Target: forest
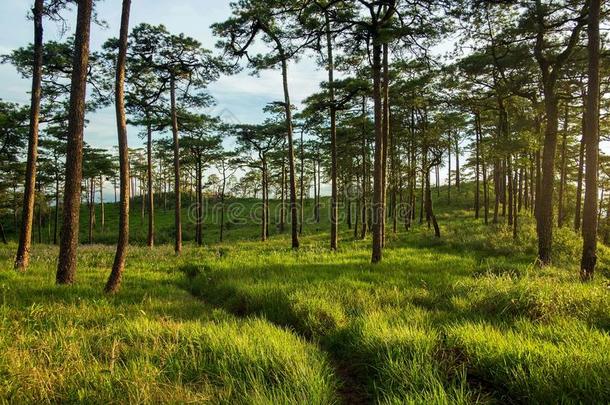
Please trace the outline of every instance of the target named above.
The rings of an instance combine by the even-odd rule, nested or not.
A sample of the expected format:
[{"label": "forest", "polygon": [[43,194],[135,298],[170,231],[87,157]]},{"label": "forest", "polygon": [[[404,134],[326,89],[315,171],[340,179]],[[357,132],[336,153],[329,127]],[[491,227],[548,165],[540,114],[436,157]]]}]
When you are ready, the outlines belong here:
[{"label": "forest", "polygon": [[[610,403],[610,93],[610,51],[606,49],[609,5],[601,0],[295,0],[175,1],[166,11],[189,4],[196,16],[223,9],[204,37],[164,24],[167,16],[154,14],[159,0],[24,0],[12,4],[9,27],[27,27],[28,37],[0,31],[0,177],[0,403],[427,404]],[[13,96],[17,79],[28,83],[22,98]],[[234,105],[225,101],[228,86],[239,91]],[[314,80],[315,91],[302,98],[304,83]],[[97,124],[104,114],[113,120],[101,132]]]}]

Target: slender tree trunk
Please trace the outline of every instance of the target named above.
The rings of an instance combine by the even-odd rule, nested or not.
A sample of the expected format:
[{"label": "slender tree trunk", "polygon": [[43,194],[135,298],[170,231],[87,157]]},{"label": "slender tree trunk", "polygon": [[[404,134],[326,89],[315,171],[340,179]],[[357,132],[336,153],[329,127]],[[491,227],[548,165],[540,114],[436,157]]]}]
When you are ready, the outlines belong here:
[{"label": "slender tree trunk", "polygon": [[429,168],[427,171],[425,178],[425,204],[426,214],[427,218],[431,221],[434,228],[435,237],[440,238],[441,234],[440,233],[440,229],[435,215],[433,211],[432,204],[429,174]]},{"label": "slender tree trunk", "polygon": [[197,155],[196,168],[196,177],[195,181],[196,185],[197,217],[196,236],[196,242],[198,246],[202,246],[203,242],[203,203],[204,205],[203,197],[202,176],[203,178],[202,169],[202,153],[199,151]]},{"label": "slender tree trunk", "polygon": [[127,137],[127,127],[124,102],[124,87],[126,64],[126,57],[128,36],[129,18],[131,0],[123,0],[122,6],[121,25],[120,31],[115,90],[115,103],[117,122],[117,128],[119,148],[120,192],[119,219],[119,232],[117,246],[112,271],[105,287],[106,293],[115,293],[119,288],[124,268],[129,236],[129,161]]},{"label": "slender tree trunk", "polygon": [[147,167],[148,211],[148,225],[147,242],[147,246],[152,248],[154,245],[154,196],[152,172],[153,167],[152,164],[152,128],[150,123],[150,119],[151,118],[147,117]]},{"label": "slender tree trunk", "polygon": [[485,225],[488,225],[489,221],[489,189],[487,173],[487,167],[484,159],[482,159],[483,191],[484,218]]},{"label": "slender tree trunk", "polygon": [[89,244],[93,244],[93,235],[94,221],[95,199],[95,191],[94,178],[91,178],[89,182],[90,182],[89,193],[90,193],[89,202],[89,220],[88,235],[89,241],[88,239]]},{"label": "slender tree trunk", "polygon": [[599,31],[600,9],[600,0],[589,0],[588,33],[588,70],[587,101],[585,113],[586,135],[586,169],[585,180],[586,184],[584,204],[583,223],[583,248],[580,277],[584,281],[589,281],[593,279],[594,272],[597,259],[596,251],[597,245],[597,217],[594,210],[597,210],[598,186],[599,125],[599,95],[600,91],[599,70],[600,36]]},{"label": "slender tree trunk", "polygon": [[103,175],[100,175],[100,209],[101,229],[102,233],[104,232],[105,224],[105,211],[103,197],[103,186],[104,184]]},{"label": "slender tree trunk", "polygon": [[367,231],[367,194],[368,190],[367,183],[368,183],[367,176],[368,171],[367,168],[368,154],[367,150],[366,111],[366,96],[362,96],[361,114],[362,124],[361,143],[362,165],[362,177],[361,196],[362,202],[361,206],[362,212],[361,216],[362,225],[360,235],[360,239],[365,239]]},{"label": "slender tree trunk", "polygon": [[520,213],[522,208],[523,200],[523,183],[524,169],[520,166],[518,173],[518,199],[516,211],[518,213]]},{"label": "slender tree trunk", "polygon": [[224,164],[223,162],[222,177],[223,177],[221,191],[221,216],[220,220],[219,239],[220,242],[223,242],[224,230],[224,221],[225,207],[224,203],[225,199],[226,179],[226,169],[224,168]]},{"label": "slender tree trunk", "polygon": [[180,159],[179,154],[180,152],[179,145],[178,126],[175,87],[175,78],[172,77],[170,81],[171,114],[172,124],[173,146],[174,175],[175,221],[175,240],[174,249],[176,254],[180,256],[182,249],[182,232],[181,209],[181,198],[180,175]]},{"label": "slender tree trunk", "polygon": [[513,180],[512,155],[509,155],[506,160],[506,166],[508,185],[507,183],[508,199],[508,225],[511,226],[513,225],[514,214],[513,205],[513,196],[515,192]]},{"label": "slender tree trunk", "polygon": [[295,161],[293,139],[292,115],[287,75],[287,62],[285,57],[282,57],[282,73],[284,98],[288,145],[289,169],[290,197],[291,219],[291,227],[292,249],[299,249],[298,226],[298,209],[296,199],[296,186]]},{"label": "slender tree trunk", "polygon": [[480,115],[478,111],[475,114],[475,205],[475,219],[479,219],[480,201],[480,131]]},{"label": "slender tree trunk", "polygon": [[285,157],[283,157],[282,160],[281,183],[280,188],[281,197],[280,206],[280,219],[279,228],[282,233],[285,231],[286,209],[285,203],[286,197],[285,187],[286,181],[286,172]]},{"label": "slender tree trunk", "polygon": [[455,151],[456,169],[455,178],[456,188],[459,194],[460,188],[460,180],[461,182],[460,173],[460,169],[459,152],[460,154],[459,147],[459,140],[457,132],[454,139],[455,145]]},{"label": "slender tree trunk", "polygon": [[262,181],[261,185],[262,203],[262,211],[261,216],[262,214],[261,229],[261,241],[266,241],[267,237],[267,217],[266,219],[267,212],[266,181],[267,171],[267,167],[265,158],[263,156],[262,161],[262,172],[261,177]]},{"label": "slender tree trunk", "polygon": [[54,219],[53,242],[54,245],[58,244],[57,243],[58,234],[59,214],[59,177],[57,173],[56,172],[55,179],[55,196]]},{"label": "slender tree trunk", "polygon": [[330,250],[337,250],[338,242],[338,200],[337,177],[337,143],[335,98],[334,81],[334,63],[332,47],[332,41],[328,10],[325,10],[325,19],[327,54],[328,78],[330,114],[330,137],[331,159],[331,211],[330,220],[331,224],[330,237]]},{"label": "slender tree trunk", "polygon": [[382,46],[382,66],[381,95],[383,99],[382,108],[382,118],[381,122],[382,126],[382,130],[383,146],[381,150],[382,154],[381,168],[382,172],[381,177],[382,182],[381,207],[382,213],[381,232],[381,241],[382,247],[385,247],[386,237],[386,223],[387,203],[387,159],[389,147],[390,116],[389,95],[389,63],[388,59],[389,53],[388,44],[384,43]]},{"label": "slender tree trunk", "polygon": [[512,227],[513,235],[513,239],[516,240],[518,236],[518,211],[517,207],[518,201],[517,193],[515,191],[517,187],[518,179],[518,174],[515,168],[513,177],[510,181],[514,184],[512,185],[513,193],[511,199],[511,204],[513,207],[513,229]]},{"label": "slender tree trunk", "polygon": [[37,154],[38,144],[38,134],[41,94],[43,54],[43,28],[42,21],[44,9],[43,0],[35,0],[33,11],[34,27],[34,57],[32,69],[32,79],[29,132],[28,139],[28,152],[26,165],[22,220],[19,235],[19,242],[16,256],[14,264],[15,269],[25,271],[29,263],[31,243],[32,224],[35,199],[36,173]]},{"label": "slender tree trunk", "polygon": [[566,100],[565,107],[564,118],[564,122],[562,134],[561,154],[560,181],[559,187],[558,206],[558,227],[563,227],[564,211],[564,192],[566,185],[567,160],[566,156],[567,150],[567,143],[568,121],[569,106]]},{"label": "slender tree trunk", "polygon": [[381,56],[382,50],[380,44],[374,42],[372,54],[373,93],[374,107],[375,141],[373,187],[373,197],[372,208],[373,212],[372,221],[373,228],[372,253],[372,263],[379,263],[382,259],[383,235],[383,228],[382,224],[385,218],[383,206],[383,172],[384,142],[382,124],[381,70]]},{"label": "slender tree trunk", "polygon": [[498,223],[499,209],[500,198],[501,188],[500,178],[499,161],[496,159],[493,166],[494,196],[494,202],[493,223],[496,224]]},{"label": "slender tree trunk", "polygon": [[83,146],[83,135],[85,110],[86,85],[89,60],[90,27],[93,4],[93,0],[82,0],[78,2],[76,32],[74,48],[73,68],[72,72],[67,137],[67,146],[62,231],[56,278],[57,284],[72,284],[75,278],[77,261],[77,250],[79,234],[79,225],[81,197],[82,162]]},{"label": "slender tree trunk", "polygon": [[447,149],[447,204],[451,204],[451,130],[447,135],[449,138],[449,146]]},{"label": "slender tree trunk", "polygon": [[582,194],[584,171],[585,138],[585,114],[583,110],[582,129],[583,133],[581,137],[579,149],[578,173],[577,178],[576,201],[575,207],[574,230],[576,231],[580,230],[581,224],[582,198]]},{"label": "slender tree trunk", "polygon": [[299,202],[300,209],[299,232],[298,230],[299,235],[302,235],[303,227],[305,206],[304,205],[304,174],[305,170],[304,166],[305,164],[304,149],[303,134],[304,130],[301,130],[300,137],[300,204]]}]

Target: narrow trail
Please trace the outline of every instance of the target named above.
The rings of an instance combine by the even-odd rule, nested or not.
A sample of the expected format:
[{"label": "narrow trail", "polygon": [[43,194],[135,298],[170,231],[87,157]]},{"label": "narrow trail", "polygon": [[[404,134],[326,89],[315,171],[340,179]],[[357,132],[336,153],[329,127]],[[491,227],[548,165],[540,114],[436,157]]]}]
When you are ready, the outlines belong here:
[{"label": "narrow trail", "polygon": [[[375,403],[367,389],[367,383],[360,380],[352,365],[345,359],[341,359],[328,350],[313,339],[295,330],[291,325],[285,325],[274,322],[263,315],[259,315],[268,322],[279,327],[285,328],[290,326],[290,332],[314,345],[321,351],[326,354],[327,359],[329,360],[339,384],[336,392],[341,404],[348,405],[363,405]],[[187,286],[179,285],[179,287],[187,291],[195,298],[202,302],[206,302],[204,298],[194,294]],[[251,315],[242,311],[238,312],[228,312],[239,318],[245,318]],[[227,310],[221,306],[215,305],[207,303],[217,308]],[[187,279],[193,276],[186,274]]]}]

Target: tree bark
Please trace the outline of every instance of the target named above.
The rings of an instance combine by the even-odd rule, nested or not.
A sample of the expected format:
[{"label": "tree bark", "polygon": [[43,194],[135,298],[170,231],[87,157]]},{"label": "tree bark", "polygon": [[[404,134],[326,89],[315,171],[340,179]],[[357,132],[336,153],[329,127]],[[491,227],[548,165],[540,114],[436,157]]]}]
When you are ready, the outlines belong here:
[{"label": "tree bark", "polygon": [[86,86],[89,58],[89,51],[90,29],[93,0],[79,0],[77,10],[77,20],[72,73],[67,136],[67,146],[62,231],[56,278],[57,284],[72,284],[75,278],[77,261],[77,250],[79,235],[79,225],[81,198],[82,163],[83,147],[83,133],[84,129]]},{"label": "tree bark", "polygon": [[361,206],[362,211],[361,216],[362,228],[361,226],[360,238],[365,239],[367,231],[367,194],[368,190],[367,183],[368,174],[367,165],[368,158],[367,145],[366,120],[366,96],[362,95],[362,109],[361,113],[362,117],[361,149],[362,159],[362,176],[361,197],[362,201]]},{"label": "tree bark", "polygon": [[381,88],[383,100],[382,115],[382,130],[383,146],[381,150],[382,154],[382,196],[381,205],[382,209],[381,238],[382,247],[385,247],[386,237],[386,213],[388,212],[387,207],[387,182],[388,178],[387,171],[387,159],[389,147],[390,116],[389,95],[389,63],[388,59],[389,53],[389,48],[387,43],[383,43],[382,48],[382,73]]},{"label": "tree bark", "polygon": [[172,125],[173,145],[174,180],[175,207],[175,241],[174,248],[176,255],[180,255],[182,250],[182,232],[181,209],[180,167],[178,126],[175,87],[175,78],[172,77],[170,81],[171,114]]},{"label": "tree bark", "polygon": [[583,249],[580,276],[583,281],[589,281],[593,279],[594,272],[597,259],[596,251],[597,245],[597,217],[598,179],[599,131],[599,95],[600,91],[599,70],[600,36],[599,31],[600,9],[600,0],[589,0],[588,33],[588,70],[587,101],[585,113],[586,135],[586,165],[585,184],[586,182],[583,219]]},{"label": "tree bark", "polygon": [[384,142],[382,124],[381,72],[381,57],[382,49],[380,44],[374,42],[372,53],[373,96],[374,104],[375,147],[374,156],[373,195],[372,208],[373,212],[372,221],[373,230],[372,241],[372,263],[379,263],[382,259],[383,235],[383,222],[385,218],[383,203],[383,172]]},{"label": "tree bark", "polygon": [[577,178],[576,201],[575,207],[574,230],[579,232],[581,225],[582,197],[582,193],[584,172],[584,164],[585,142],[585,115],[583,110],[582,125],[582,129],[583,133],[581,137],[579,149],[578,173]]},{"label": "tree bark", "polygon": [[153,187],[152,168],[152,130],[149,116],[147,118],[147,167],[148,211],[148,225],[147,242],[147,246],[152,248],[154,245],[154,193]]},{"label": "tree bark", "polygon": [[130,192],[129,187],[129,153],[127,139],[127,126],[125,113],[124,96],[124,89],[129,21],[130,8],[131,0],[123,0],[122,5],[121,24],[119,40],[119,49],[117,61],[117,69],[115,82],[115,103],[119,149],[120,192],[119,215],[119,232],[116,252],[111,273],[105,287],[105,292],[110,293],[115,293],[119,289],[124,269],[129,237],[129,196]]},{"label": "tree bark", "polygon": [[480,115],[478,111],[475,114],[475,205],[475,219],[479,219],[480,203]]},{"label": "tree bark", "polygon": [[287,75],[287,62],[285,57],[282,57],[281,65],[282,67],[282,74],[286,122],[288,145],[289,170],[291,221],[291,229],[292,249],[299,249],[298,226],[298,209],[296,199],[296,185],[295,162],[293,138],[292,115]]},{"label": "tree bark", "polygon": [[25,271],[28,267],[30,255],[32,226],[34,212],[35,196],[37,152],[38,146],[38,136],[41,95],[42,72],[43,56],[43,28],[42,21],[44,9],[43,0],[35,0],[33,11],[34,27],[34,56],[32,72],[32,78],[29,131],[28,140],[28,151],[25,176],[25,185],[24,190],[22,219],[19,236],[19,242],[16,256],[14,264],[15,269]]},{"label": "tree bark", "polygon": [[328,11],[326,9],[325,16],[327,51],[328,77],[330,116],[330,136],[331,158],[331,211],[330,220],[331,224],[330,237],[330,250],[337,250],[338,242],[338,200],[337,177],[337,142],[335,97],[334,82],[334,64],[332,48],[332,41]]},{"label": "tree bark", "polygon": [[569,106],[566,101],[564,116],[564,120],[562,133],[560,177],[559,191],[558,202],[558,226],[560,229],[563,225],[564,213],[564,192],[566,185],[566,181],[567,161],[566,157],[567,149],[568,116],[569,110]]}]

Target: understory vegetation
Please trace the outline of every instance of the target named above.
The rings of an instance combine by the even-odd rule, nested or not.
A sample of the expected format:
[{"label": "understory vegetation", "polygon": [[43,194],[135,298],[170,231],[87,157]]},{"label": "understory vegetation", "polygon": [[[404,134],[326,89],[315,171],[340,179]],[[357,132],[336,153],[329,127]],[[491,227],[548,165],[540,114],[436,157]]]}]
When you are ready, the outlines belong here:
[{"label": "understory vegetation", "polygon": [[[486,226],[467,209],[443,207],[439,200],[438,219],[445,236],[438,240],[424,223],[408,231],[389,232],[384,262],[369,264],[369,241],[353,239],[353,232],[342,225],[340,250],[331,253],[326,247],[327,236],[315,223],[304,227],[301,250],[293,251],[286,242],[290,235],[273,232],[267,243],[247,239],[249,228],[226,233],[229,242],[218,243],[211,240],[201,249],[188,242],[181,257],[176,257],[170,247],[130,247],[123,289],[114,296],[104,295],[100,288],[112,264],[113,247],[94,245],[80,247],[78,283],[70,287],[53,286],[57,248],[49,245],[33,245],[31,272],[0,271],[2,302],[0,313],[0,396],[8,402],[72,402],[94,398],[102,402],[315,403],[607,403],[610,392],[606,379],[610,372],[610,251],[600,245],[597,281],[585,284],[578,282],[579,238],[570,230],[556,232],[554,249],[558,254],[553,266],[541,268],[532,263],[535,233],[531,217],[521,217],[517,241],[505,224]],[[11,269],[14,244],[0,247],[2,268]]]}]

